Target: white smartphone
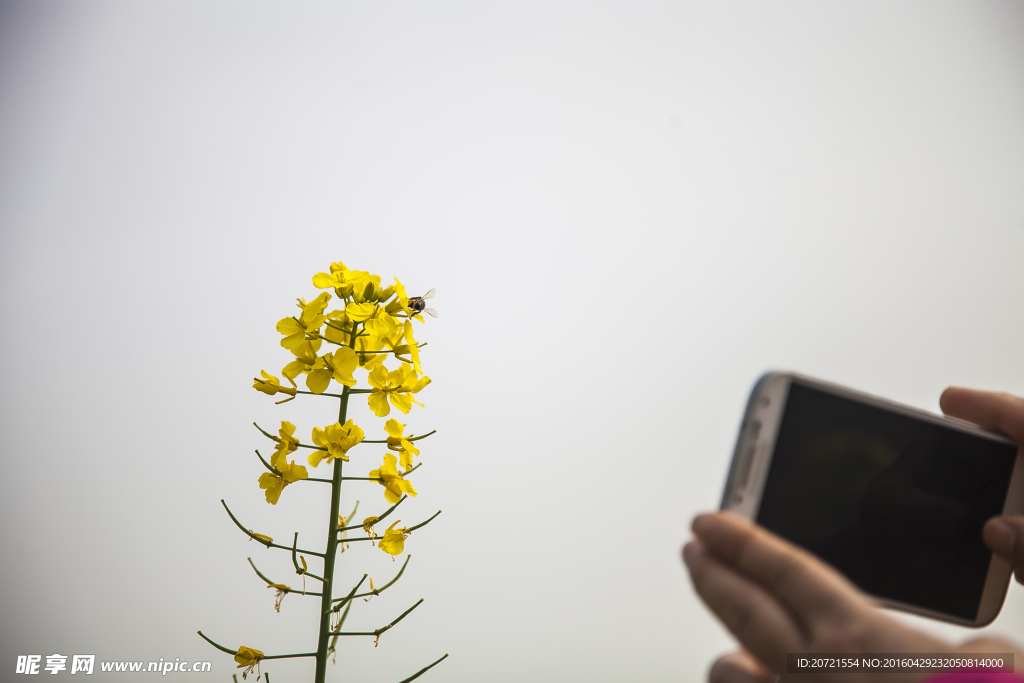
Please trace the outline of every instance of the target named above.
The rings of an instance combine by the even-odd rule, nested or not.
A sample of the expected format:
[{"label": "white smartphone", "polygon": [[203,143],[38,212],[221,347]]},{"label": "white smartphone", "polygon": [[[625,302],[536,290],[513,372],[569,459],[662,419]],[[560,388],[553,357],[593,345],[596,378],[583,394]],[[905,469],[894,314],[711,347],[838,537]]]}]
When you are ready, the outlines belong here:
[{"label": "white smartphone", "polygon": [[763,376],[754,387],[742,424],[721,507],[734,511],[827,561],[884,606],[976,628],[990,623],[1002,608],[1012,571],[1010,563],[990,552],[982,540],[981,528],[991,516],[1024,512],[1024,454],[1006,438],[963,421],[945,417],[793,373],[775,372]]}]

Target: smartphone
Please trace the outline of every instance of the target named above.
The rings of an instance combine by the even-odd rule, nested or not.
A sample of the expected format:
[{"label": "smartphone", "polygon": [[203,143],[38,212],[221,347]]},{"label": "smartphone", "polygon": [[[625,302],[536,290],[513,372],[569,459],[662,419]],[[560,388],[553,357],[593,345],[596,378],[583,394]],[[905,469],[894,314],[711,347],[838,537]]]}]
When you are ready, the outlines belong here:
[{"label": "smartphone", "polygon": [[1013,570],[1010,562],[991,553],[982,540],[982,526],[992,516],[1024,512],[1024,456],[1012,441],[966,422],[945,417],[793,373],[772,372],[755,384],[743,419],[721,507],[735,511],[829,563],[884,606],[976,628],[990,623],[1001,609]]}]

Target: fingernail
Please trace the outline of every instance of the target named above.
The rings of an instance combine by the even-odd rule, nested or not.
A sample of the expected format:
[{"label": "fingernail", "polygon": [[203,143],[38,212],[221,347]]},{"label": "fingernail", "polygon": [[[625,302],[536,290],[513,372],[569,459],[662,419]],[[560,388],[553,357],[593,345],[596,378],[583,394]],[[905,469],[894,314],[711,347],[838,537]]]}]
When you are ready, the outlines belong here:
[{"label": "fingernail", "polygon": [[683,559],[688,568],[692,566],[695,561],[703,554],[703,547],[697,542],[691,540],[684,545],[682,552]]},{"label": "fingernail", "polygon": [[1001,555],[1008,556],[1012,555],[1016,539],[1016,531],[1012,526],[1003,520],[996,518],[989,521],[985,526],[983,532],[984,539],[992,550]]}]

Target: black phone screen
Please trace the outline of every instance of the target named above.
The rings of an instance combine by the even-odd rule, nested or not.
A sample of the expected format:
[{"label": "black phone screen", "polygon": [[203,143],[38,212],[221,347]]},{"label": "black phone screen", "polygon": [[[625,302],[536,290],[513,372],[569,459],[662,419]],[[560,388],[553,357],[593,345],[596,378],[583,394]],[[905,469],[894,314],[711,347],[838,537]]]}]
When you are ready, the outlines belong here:
[{"label": "black phone screen", "polygon": [[980,537],[983,523],[1003,510],[1017,451],[1016,447],[843,398],[793,382],[790,387],[756,522],[810,551],[837,568],[863,590],[871,594],[971,620],[976,619],[992,555]]}]

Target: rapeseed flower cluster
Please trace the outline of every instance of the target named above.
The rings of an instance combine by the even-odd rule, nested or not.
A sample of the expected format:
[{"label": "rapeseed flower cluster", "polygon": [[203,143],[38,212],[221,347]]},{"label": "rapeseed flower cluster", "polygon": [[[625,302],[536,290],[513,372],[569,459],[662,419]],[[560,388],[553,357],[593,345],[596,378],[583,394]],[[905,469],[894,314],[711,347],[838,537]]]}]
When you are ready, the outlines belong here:
[{"label": "rapeseed flower cluster", "polygon": [[[406,538],[438,516],[408,527],[398,527],[401,520],[394,521],[380,536],[373,526],[385,520],[407,497],[418,495],[407,476],[420,466],[412,460],[421,453],[415,442],[432,434],[405,434],[406,425],[391,416],[381,428],[357,423],[347,413],[354,400],[367,399],[364,416],[389,417],[394,409],[408,415],[414,404],[423,407],[417,397],[432,381],[423,371],[414,322],[424,323],[421,313],[438,314],[424,305],[434,290],[420,297],[410,297],[400,280],[385,285],[380,276],[333,262],[328,271],[314,274],[311,284],[321,292],[312,299],[297,298],[297,312],[276,322],[280,346],[290,354],[290,360],[281,367],[279,377],[262,369],[252,388],[269,396],[284,395],[276,403],[286,403],[302,396],[323,397],[338,402],[338,421],[332,424],[312,426],[309,432],[299,430],[293,422],[282,421],[276,435],[256,426],[274,445],[268,462],[256,451],[267,470],[257,480],[268,504],[278,505],[286,488],[302,481],[301,487],[324,483],[332,487],[329,533],[324,551],[300,549],[297,532],[290,546],[276,544],[272,537],[247,529],[224,504],[234,523],[251,538],[267,547],[289,551],[296,573],[303,577],[302,595],[321,598],[319,637],[316,652],[292,655],[265,655],[262,651],[244,646],[234,650],[216,644],[200,632],[210,643],[234,656],[245,677],[266,659],[316,657],[316,683],[323,683],[327,658],[334,653],[340,635],[374,635],[376,640],[421,603],[417,603],[389,624],[371,632],[345,632],[341,630],[355,598],[378,595],[402,576],[409,558],[390,582],[378,587],[369,579],[370,592],[358,593],[362,580],[346,595],[333,589],[336,556],[351,544],[365,540],[394,558],[404,552]],[[362,524],[354,521],[355,509],[346,517],[338,510],[342,484],[353,479],[379,488],[389,508],[364,519]],[[367,464],[376,460],[377,468],[360,470],[367,476],[349,476],[342,471],[356,454],[370,456]],[[298,590],[265,577],[253,563],[253,569],[275,593],[275,610],[280,611],[283,596]],[[323,577],[313,573],[305,557],[323,560]],[[295,462],[300,448],[309,451],[304,464]],[[305,588],[307,578],[320,582],[320,590]],[[352,538],[348,533],[361,531],[366,535]],[[322,477],[315,473],[323,465],[327,471]]]}]

